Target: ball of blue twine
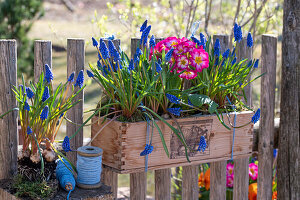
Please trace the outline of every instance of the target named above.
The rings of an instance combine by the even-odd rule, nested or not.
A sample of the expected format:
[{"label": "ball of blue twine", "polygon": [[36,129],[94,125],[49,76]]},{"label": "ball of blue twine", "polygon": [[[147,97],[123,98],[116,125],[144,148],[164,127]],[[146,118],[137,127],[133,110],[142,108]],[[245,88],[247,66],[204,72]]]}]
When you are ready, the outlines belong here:
[{"label": "ball of blue twine", "polygon": [[78,152],[77,157],[77,172],[78,170],[77,182],[78,184],[89,185],[94,185],[100,183],[100,180],[102,168],[102,149],[95,147],[87,146],[83,146],[85,147],[81,147],[76,151]]},{"label": "ball of blue twine", "polygon": [[75,188],[76,184],[75,179],[71,171],[72,169],[71,165],[64,159],[63,158],[63,162],[60,160],[58,161],[56,169],[56,177],[58,180],[60,184],[60,185],[64,190],[69,192],[67,198],[68,200],[70,195],[70,194]]}]

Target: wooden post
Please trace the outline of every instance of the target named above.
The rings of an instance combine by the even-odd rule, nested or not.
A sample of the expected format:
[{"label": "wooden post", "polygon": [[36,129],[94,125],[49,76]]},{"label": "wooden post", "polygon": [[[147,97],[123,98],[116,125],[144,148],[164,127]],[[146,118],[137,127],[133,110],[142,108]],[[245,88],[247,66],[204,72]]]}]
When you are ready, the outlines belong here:
[{"label": "wooden post", "polygon": [[[211,169],[211,176],[210,174],[211,179],[210,186],[211,184],[210,191],[210,199],[226,199],[226,169],[227,161],[218,161],[220,162],[215,162],[211,163],[210,167]],[[229,36],[227,35],[215,35],[213,36],[214,44],[217,38],[218,38],[220,42],[220,48],[221,46],[220,54],[221,54],[229,48]]]},{"label": "wooden post", "polygon": [[[145,172],[141,172],[137,173],[134,173],[130,174],[130,199],[137,200],[142,200],[146,198],[147,177],[147,173]],[[133,56],[137,48],[137,45],[139,45],[139,39],[137,38],[131,38],[131,56],[133,59]]]},{"label": "wooden post", "polygon": [[146,193],[147,177],[147,173],[143,172],[139,172],[137,173],[131,173],[130,176],[130,199],[133,200],[145,200],[146,198]]},{"label": "wooden post", "polygon": [[[167,200],[171,199],[171,169],[169,168],[165,169],[163,169],[155,170],[155,199],[158,199]],[[165,39],[163,38],[156,38],[155,40],[156,44],[161,41]]]},{"label": "wooden post", "polygon": [[274,133],[274,120],[275,98],[276,77],[277,43],[277,37],[272,36],[268,35],[262,35],[262,48],[261,63],[262,69],[261,73],[266,73],[261,79],[261,94],[260,105],[261,109],[260,128],[260,133],[264,133],[259,135],[258,154],[258,161],[259,165],[258,172],[258,199],[272,199],[272,185],[273,163],[273,155]]},{"label": "wooden post", "polygon": [[[246,158],[242,158],[236,159],[234,161],[234,180],[233,195],[233,199],[236,200],[248,200],[249,175],[249,157],[244,157]],[[253,58],[252,57],[252,48],[247,47],[247,39],[243,38],[241,42],[237,45],[237,60],[239,61],[248,58],[248,60]],[[252,105],[252,88],[250,83],[245,89],[245,91],[247,99],[247,105],[250,106]]]},{"label": "wooden post", "polygon": [[[0,78],[1,82],[0,87],[0,115],[4,113],[13,108],[17,107],[15,96],[12,90],[13,85],[17,85],[17,46],[15,40],[0,40],[0,71],[1,69]],[[13,177],[17,172],[17,145],[18,147],[17,138],[17,112],[13,111],[5,116],[0,121],[0,179],[8,179]]]},{"label": "wooden post", "polygon": [[[68,77],[74,70],[76,75],[75,78],[74,77],[75,81],[77,76],[80,71],[80,70],[84,70],[85,58],[85,52],[84,45],[85,43],[83,39],[68,39],[67,42],[67,73]],[[74,100],[75,101],[82,99],[82,101],[80,102],[72,108],[67,112],[67,117],[72,121],[78,124],[82,124],[83,122],[83,100],[84,96],[82,91]],[[81,129],[77,135],[72,139],[71,138],[70,143],[71,149],[76,150],[81,146],[83,145],[83,129]],[[72,136],[80,126],[72,124],[71,123],[67,123],[67,136]],[[71,162],[75,164],[77,159],[77,155],[75,151],[73,152],[68,152],[67,155]]]},{"label": "wooden post", "polygon": [[299,199],[300,195],[300,143],[299,123],[300,111],[300,43],[300,21],[299,23],[300,15],[300,0],[285,0],[284,3],[283,28],[282,55],[282,72],[281,93],[280,116],[280,134],[279,139],[278,162],[278,199],[284,200],[285,199],[294,200]]},{"label": "wooden post", "polygon": [[107,185],[111,187],[111,190],[113,194],[114,199],[117,199],[118,187],[118,174],[110,169],[110,168],[104,165],[102,165],[101,179],[103,184]]},{"label": "wooden post", "polygon": [[45,68],[44,69],[45,64],[48,64],[51,69],[52,67],[52,45],[51,41],[40,40],[36,40],[34,43],[34,82],[38,82],[41,72],[44,72]]},{"label": "wooden post", "polygon": [[184,166],[182,172],[182,199],[185,200],[194,200],[199,198],[198,176],[199,170],[199,166],[197,165],[192,165],[190,166]]},{"label": "wooden post", "polygon": [[155,199],[170,200],[171,198],[171,170],[172,169],[169,168],[165,169],[155,170]]}]

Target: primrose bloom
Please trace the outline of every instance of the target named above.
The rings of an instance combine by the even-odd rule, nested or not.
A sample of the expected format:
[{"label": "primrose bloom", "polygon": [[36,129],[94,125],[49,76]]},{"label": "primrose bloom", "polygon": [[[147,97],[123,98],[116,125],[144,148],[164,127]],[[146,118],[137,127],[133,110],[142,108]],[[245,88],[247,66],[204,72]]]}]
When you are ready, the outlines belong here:
[{"label": "primrose bloom", "polygon": [[183,70],[188,69],[189,63],[189,62],[188,58],[184,55],[179,55],[181,56],[178,56],[176,61],[176,65],[178,69]]},{"label": "primrose bloom", "polygon": [[250,163],[249,166],[249,175],[251,179],[255,181],[257,179],[258,175],[258,166],[254,163]]},{"label": "primrose bloom", "polygon": [[181,40],[176,37],[169,37],[165,39],[164,42],[165,46],[169,49],[171,49],[171,47],[175,48],[178,44],[180,41]]},{"label": "primrose bloom", "polygon": [[226,186],[230,188],[232,188],[234,183],[234,177],[232,174],[231,176],[227,176],[226,179]]},{"label": "primrose bloom", "polygon": [[191,64],[196,70],[197,72],[201,72],[204,68],[208,68],[209,66],[209,60],[208,53],[206,52],[202,49],[194,49],[191,53],[191,59],[190,57]]},{"label": "primrose bloom", "polygon": [[228,163],[226,167],[226,176],[229,176],[234,175],[234,165],[232,163]]},{"label": "primrose bloom", "polygon": [[183,74],[182,72],[181,74],[182,70],[178,70],[177,73],[181,73],[179,76],[179,77],[185,79],[190,79],[188,80],[193,79],[197,76],[197,72],[196,72],[192,70],[186,69],[188,70],[183,71]]}]

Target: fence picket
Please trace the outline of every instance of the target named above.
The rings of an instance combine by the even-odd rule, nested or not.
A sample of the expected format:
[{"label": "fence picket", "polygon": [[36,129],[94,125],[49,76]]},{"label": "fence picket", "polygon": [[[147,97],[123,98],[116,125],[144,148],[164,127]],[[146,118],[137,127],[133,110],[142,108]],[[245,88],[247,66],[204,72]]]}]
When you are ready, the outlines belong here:
[{"label": "fence picket", "polygon": [[[85,43],[83,39],[68,39],[67,42],[67,77],[73,72],[75,71],[75,78],[78,74],[80,70],[84,70],[85,58],[85,52],[84,45]],[[83,91],[73,100],[76,101],[82,98],[82,101],[80,102],[68,111],[67,114],[68,119],[69,119],[77,124],[82,124],[83,122],[83,108],[84,96]],[[79,132],[70,142],[71,149],[76,150],[83,145],[83,130],[82,128]],[[67,123],[67,136],[72,136],[80,126],[75,124]],[[67,152],[68,157],[72,163],[76,163],[77,154],[75,150],[74,152]]]},{"label": "fence picket", "polygon": [[185,200],[194,200],[198,199],[199,193],[198,181],[199,165],[193,165],[189,166],[183,166],[182,169],[182,199]]},{"label": "fence picket", "polygon": [[[210,174],[211,179],[210,186],[211,184],[210,191],[210,199],[226,199],[226,167],[227,161],[217,161],[219,162],[214,162],[210,164],[211,172],[211,176]],[[213,38],[214,44],[217,38],[218,40],[219,38],[221,50],[220,51],[221,55],[228,47],[229,49],[229,36],[227,35],[214,35]]]},{"label": "fence picket", "polygon": [[[233,195],[233,199],[236,200],[248,200],[248,192],[249,178],[248,174],[249,164],[249,157],[244,158],[234,159],[234,180]],[[247,39],[243,38],[241,42],[238,44],[237,49],[237,60],[239,61],[248,58],[248,59],[252,59],[252,48],[247,47]],[[252,87],[250,83],[249,85],[245,87],[245,92],[247,99],[247,105],[250,106],[252,105]]]},{"label": "fence picket", "polygon": [[34,82],[38,82],[41,72],[44,72],[44,68],[45,64],[48,64],[51,69],[52,67],[52,43],[51,41],[43,40],[36,40],[34,43]]},{"label": "fence picket", "polygon": [[262,35],[262,45],[261,66],[262,72],[266,74],[261,78],[261,92],[260,105],[261,109],[260,128],[260,132],[259,137],[258,152],[259,150],[258,159],[259,164],[258,175],[258,199],[272,199],[272,183],[273,155],[274,133],[274,121],[275,99],[276,76],[277,52],[277,37],[272,36],[268,35]]},{"label": "fence picket", "polygon": [[[1,82],[0,87],[0,113],[2,114],[6,112],[10,109],[17,107],[17,103],[13,91],[12,92],[13,85],[17,85],[17,44],[15,40],[0,40],[0,78]],[[0,179],[8,179],[12,177],[17,173],[17,149],[18,145],[17,134],[17,112],[13,111],[0,120]]]}]

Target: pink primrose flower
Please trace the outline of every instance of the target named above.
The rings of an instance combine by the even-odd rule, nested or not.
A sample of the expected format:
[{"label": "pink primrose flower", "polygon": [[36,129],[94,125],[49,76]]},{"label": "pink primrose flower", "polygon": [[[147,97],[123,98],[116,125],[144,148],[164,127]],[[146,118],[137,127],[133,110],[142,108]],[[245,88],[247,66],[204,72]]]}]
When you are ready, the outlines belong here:
[{"label": "pink primrose flower", "polygon": [[186,69],[188,70],[185,70],[182,74],[181,71],[182,73],[182,70],[178,70],[177,73],[181,73],[180,75],[179,76],[180,78],[187,79],[193,79],[197,76],[197,72],[196,72],[192,70]]},{"label": "pink primrose flower", "polygon": [[190,60],[192,67],[194,67],[195,68],[197,72],[201,72],[204,68],[208,68],[209,66],[209,60],[208,53],[206,52],[202,49],[195,49],[191,52],[191,56]]},{"label": "pink primrose flower", "polygon": [[226,186],[230,188],[232,188],[234,184],[234,175],[232,174],[231,176],[227,176],[226,179]]},{"label": "pink primrose flower", "polygon": [[255,181],[256,179],[257,181],[258,173],[258,166],[254,163],[250,163],[249,166],[249,175],[251,179]]}]

